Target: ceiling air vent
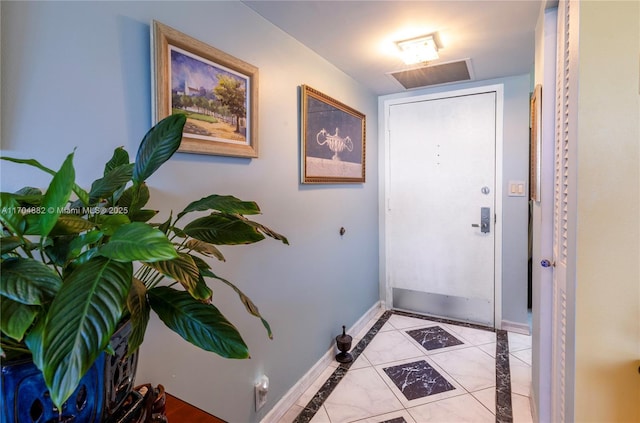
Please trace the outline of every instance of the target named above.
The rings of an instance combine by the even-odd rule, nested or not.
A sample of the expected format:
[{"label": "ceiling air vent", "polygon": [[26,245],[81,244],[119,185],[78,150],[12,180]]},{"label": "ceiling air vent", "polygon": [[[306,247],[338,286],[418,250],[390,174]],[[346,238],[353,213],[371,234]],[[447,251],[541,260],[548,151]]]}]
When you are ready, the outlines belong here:
[{"label": "ceiling air vent", "polygon": [[443,84],[457,82],[469,81],[473,79],[469,59],[464,60],[434,65],[430,65],[412,69],[394,72],[389,73],[406,89],[409,89]]}]

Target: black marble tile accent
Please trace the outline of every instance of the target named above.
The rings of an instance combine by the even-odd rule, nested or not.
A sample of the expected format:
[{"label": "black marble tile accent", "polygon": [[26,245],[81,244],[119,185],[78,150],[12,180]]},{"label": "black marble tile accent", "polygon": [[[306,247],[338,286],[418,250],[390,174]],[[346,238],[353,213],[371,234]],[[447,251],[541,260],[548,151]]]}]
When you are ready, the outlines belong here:
[{"label": "black marble tile accent", "polygon": [[331,393],[346,374],[348,370],[371,341],[392,315],[392,311],[389,310],[384,312],[378,320],[367,333],[358,343],[355,348],[350,351],[353,357],[353,361],[348,363],[341,363],[301,412],[294,421],[294,423],[308,423],[318,411],[326,399]]},{"label": "black marble tile accent", "polygon": [[508,333],[503,330],[496,330],[497,337],[496,352],[496,423],[513,423],[513,416],[511,398],[510,366],[509,361]]},{"label": "black marble tile accent", "polygon": [[[507,331],[497,331],[492,328],[470,323],[464,323],[451,320],[401,311],[388,311],[384,312],[380,318],[351,352],[355,361],[387,321],[394,314],[426,320],[489,331],[497,333],[496,384],[496,423],[513,423],[511,400],[511,394],[508,341]],[[346,374],[353,362],[349,363],[343,363],[338,367],[296,418],[293,423],[308,423],[318,411],[326,399]],[[380,423],[406,423],[403,417]]]},{"label": "black marble tile accent", "polygon": [[424,360],[403,364],[387,368],[383,368],[384,371],[408,400],[412,400],[452,390],[457,388],[452,385],[441,375]]},{"label": "black marble tile accent", "polygon": [[402,311],[394,310],[393,314],[425,320],[434,322],[451,324],[458,326],[472,328],[492,332],[497,331],[493,328],[473,323],[464,322],[432,316],[425,315]]},{"label": "black marble tile accent", "polygon": [[294,421],[294,423],[308,423],[318,411],[322,405],[345,375],[346,375],[347,369],[338,367],[327,380],[305,407],[302,412],[298,415]]},{"label": "black marble tile accent", "polygon": [[410,336],[423,346],[427,351],[454,346],[463,344],[463,342],[456,338],[448,332],[439,326],[434,326],[425,328],[405,331]]}]

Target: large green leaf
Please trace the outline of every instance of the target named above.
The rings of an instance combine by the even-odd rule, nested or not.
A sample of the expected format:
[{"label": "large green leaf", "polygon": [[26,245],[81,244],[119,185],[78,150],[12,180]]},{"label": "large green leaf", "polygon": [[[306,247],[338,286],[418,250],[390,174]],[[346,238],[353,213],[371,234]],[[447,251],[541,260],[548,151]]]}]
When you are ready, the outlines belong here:
[{"label": "large green leaf", "polygon": [[4,227],[6,227],[12,235],[22,236],[25,230],[26,224],[24,217],[20,212],[20,205],[14,194],[3,192],[0,195],[0,221]]},{"label": "large green leaf", "polygon": [[99,226],[101,231],[107,236],[113,235],[118,228],[131,222],[127,215],[122,214],[106,215],[96,215],[96,220]]},{"label": "large green leaf", "polygon": [[248,348],[237,330],[220,312],[213,304],[205,304],[193,298],[189,293],[166,287],[156,287],[148,291],[148,296],[151,307],[167,326],[189,342],[202,349],[213,352],[223,357],[243,359],[249,357]]},{"label": "large green leaf", "polygon": [[97,230],[93,230],[73,238],[69,245],[69,257],[72,259],[78,257],[82,253],[84,248],[92,244],[96,243],[103,237],[103,233]]},{"label": "large green leaf", "polygon": [[178,219],[187,213],[197,211],[216,210],[224,213],[246,215],[260,214],[260,210],[257,204],[251,201],[242,201],[232,196],[223,196],[214,194],[191,203],[178,215]]},{"label": "large green leaf", "polygon": [[[196,285],[194,289],[190,292],[193,297],[209,303],[211,302],[213,296],[213,292],[208,286],[204,277],[202,270],[205,269],[210,269],[204,260],[197,256],[189,254],[189,256],[195,265],[197,269],[198,273],[198,280]],[[205,267],[202,266],[202,263],[205,263]]]},{"label": "large green leaf", "polygon": [[54,176],[46,192],[42,203],[42,207],[44,212],[40,217],[40,230],[43,237],[47,236],[53,228],[66,205],[72,192],[75,178],[75,171],[73,167],[73,152],[67,156],[60,169]]},{"label": "large green leaf", "polygon": [[146,222],[153,218],[158,212],[158,210],[144,209],[140,209],[142,210],[135,211],[131,213],[128,215],[129,217],[132,222]]},{"label": "large green leaf", "polygon": [[24,187],[14,193],[16,200],[18,200],[21,205],[39,205],[42,203],[43,195],[42,191],[38,188],[30,187]]},{"label": "large green leaf", "polygon": [[194,298],[205,298],[207,302],[211,302],[213,296],[213,292],[208,286],[206,282],[205,277],[209,276],[214,274],[210,271],[211,268],[208,263],[201,258],[195,255],[190,255],[190,256],[194,262],[197,267],[199,272],[198,283],[195,289],[198,294],[194,295],[193,293]]},{"label": "large green leaf", "polygon": [[245,306],[248,313],[260,319],[267,332],[270,339],[273,339],[272,331],[269,324],[259,312],[258,308],[248,296],[242,292],[239,288],[229,281],[214,274],[211,270],[211,266],[198,256],[191,256],[199,270],[201,277],[209,277],[217,279],[224,283],[233,289],[239,297],[241,301]]},{"label": "large green leaf", "polygon": [[119,166],[129,164],[129,154],[122,146],[115,148],[112,158],[105,164],[104,175],[105,176],[113,170]]},{"label": "large green leaf", "polygon": [[10,258],[3,261],[0,265],[0,294],[21,303],[29,305],[40,305],[50,301],[59,289],[62,283],[61,279],[53,269],[36,260],[27,258]]},{"label": "large green leaf", "polygon": [[12,300],[3,296],[0,299],[0,314],[2,317],[0,320],[0,328],[4,334],[16,340],[21,341],[23,338],[27,330],[33,322],[39,311],[39,307],[37,306],[26,305]]},{"label": "large green leaf", "polygon": [[284,236],[274,231],[266,226],[254,221],[244,219],[247,224],[252,226],[262,233],[270,237],[280,241],[287,245],[289,245],[288,239]]},{"label": "large green leaf", "polygon": [[[32,159],[22,159],[7,157],[1,157],[0,155],[0,159],[20,164],[23,164],[35,167],[51,175],[55,175],[57,173],[55,171],[44,166],[36,160]],[[73,186],[73,191],[78,197],[84,205],[89,205],[89,194],[83,189],[74,183]]]},{"label": "large green leaf", "polygon": [[132,331],[129,337],[128,343],[129,343],[128,353],[131,354],[137,350],[144,340],[144,336],[150,316],[150,309],[146,297],[146,286],[138,278],[133,278],[129,293],[127,299],[127,307],[130,314],[130,319],[132,327]]},{"label": "large green leaf", "polygon": [[191,256],[199,270],[201,276],[208,277],[216,277],[214,276],[216,275],[211,272],[211,267],[208,263],[198,256],[193,255]]},{"label": "large green leaf", "polygon": [[169,229],[178,237],[183,238],[187,238],[188,236],[183,230],[175,226],[173,226]]},{"label": "large green leaf", "polygon": [[139,261],[151,262],[165,260],[169,260],[179,257],[173,246],[164,233],[157,229],[144,223],[136,222],[119,226],[113,234],[108,243],[104,244],[100,249],[101,255],[115,260],[124,262]]},{"label": "large green leaf", "polygon": [[[0,337],[0,357],[2,357],[2,363],[7,362],[24,359],[25,356],[29,354],[30,351],[23,340],[22,341],[18,341],[3,334]],[[3,376],[4,379],[4,373]]]},{"label": "large green leaf", "polygon": [[9,236],[7,237],[0,237],[0,242],[1,254],[3,255],[8,253],[25,244],[19,237],[15,236]]},{"label": "large green leaf", "polygon": [[231,215],[225,215],[214,213],[214,214],[196,219],[184,227],[184,232],[193,238],[216,245],[231,245],[255,243],[265,238],[254,226],[247,224],[245,219]]},{"label": "large green leaf", "polygon": [[187,290],[192,297],[198,300],[206,302],[210,302],[214,292],[209,288],[200,271],[200,266],[197,261],[203,261],[199,257],[184,253],[179,253],[180,255],[177,259],[153,263],[145,263],[145,265],[179,282],[182,287]]},{"label": "large green leaf", "polygon": [[99,251],[98,247],[92,247],[82,252],[78,257],[73,260],[73,264],[75,265],[79,265],[84,263],[88,261],[95,256],[99,255]]},{"label": "large green leaf", "polygon": [[135,184],[140,184],[150,176],[177,151],[181,143],[183,128],[186,122],[186,116],[182,114],[177,114],[166,117],[148,131],[141,143],[138,150],[133,174],[133,180]]},{"label": "large green leaf", "polygon": [[221,251],[216,247],[212,244],[195,239],[190,239],[185,243],[185,247],[191,250],[196,251],[206,256],[210,257],[214,257],[221,261],[226,261]]},{"label": "large green leaf", "polygon": [[146,205],[150,198],[150,195],[148,187],[145,183],[141,183],[129,187],[123,192],[118,201],[118,207],[127,208],[129,213],[133,213],[142,209]]},{"label": "large green leaf", "polygon": [[45,320],[45,316],[41,315],[36,318],[35,323],[27,333],[24,339],[24,343],[32,354],[32,359],[35,365],[43,372],[43,343]]},{"label": "large green leaf", "polygon": [[62,286],[51,305],[45,325],[43,343],[43,374],[53,402],[59,408],[76,388],[80,380],[107,345],[122,315],[132,279],[132,265],[128,263],[121,263],[102,257],[95,257],[74,270]]},{"label": "large green leaf", "polygon": [[211,303],[213,298],[213,291],[209,287],[203,275],[199,275],[197,283],[195,287],[190,293],[193,297],[207,303]]},{"label": "large green leaf", "polygon": [[67,263],[69,259],[70,255],[70,245],[75,237],[70,235],[68,236],[59,236],[53,237],[48,239],[49,243],[44,249],[46,256],[50,259],[52,263],[59,267],[64,267]]},{"label": "large green leaf", "polygon": [[101,199],[110,197],[114,192],[122,187],[131,180],[133,172],[133,164],[123,164],[113,169],[103,177],[93,182],[89,193],[92,203]]},{"label": "large green leaf", "polygon": [[78,215],[72,214],[61,214],[59,217],[50,233],[52,235],[62,235],[77,234],[95,228],[96,224]]},{"label": "large green leaf", "polygon": [[[25,214],[24,217],[25,227],[24,231],[24,235],[32,235],[41,236],[41,230],[40,219],[43,214]],[[41,238],[38,240],[42,240]]]},{"label": "large green leaf", "polygon": [[146,264],[164,275],[172,278],[177,281],[195,298],[201,300],[210,300],[212,293],[204,284],[204,290],[200,278],[199,270],[191,256],[185,253],[179,253],[177,258],[171,260],[161,261]]},{"label": "large green leaf", "polygon": [[[104,175],[105,176],[110,172],[121,165],[125,165],[129,164],[129,155],[127,151],[122,147],[117,147],[114,151],[112,158],[105,164]],[[112,196],[110,200],[110,205],[116,205],[118,200],[127,186],[124,183],[120,188],[113,192]]]},{"label": "large green leaf", "polygon": [[260,319],[262,323],[265,328],[270,339],[273,339],[272,331],[269,324],[263,317],[260,313],[257,306],[253,302],[252,300],[237,287],[229,281],[216,275],[209,271],[206,276],[209,276],[219,280],[227,285],[233,289],[237,294],[244,305],[248,313]]}]

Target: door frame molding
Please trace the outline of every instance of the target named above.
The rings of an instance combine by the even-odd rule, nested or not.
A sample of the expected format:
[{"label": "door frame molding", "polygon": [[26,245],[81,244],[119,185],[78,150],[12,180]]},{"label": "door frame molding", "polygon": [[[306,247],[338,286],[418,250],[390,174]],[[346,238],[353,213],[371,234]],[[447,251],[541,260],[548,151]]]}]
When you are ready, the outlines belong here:
[{"label": "door frame molding", "polygon": [[381,107],[379,107],[379,130],[384,136],[384,142],[379,143],[379,174],[379,253],[380,297],[387,309],[393,309],[393,293],[390,285],[387,267],[386,241],[388,236],[386,221],[389,201],[390,138],[389,121],[390,107],[396,105],[492,92],[496,92],[496,137],[495,160],[495,210],[496,220],[494,228],[494,325],[496,329],[502,329],[502,268],[503,184],[503,152],[504,84],[494,84],[484,86],[425,94],[407,93],[391,98],[381,98]]}]

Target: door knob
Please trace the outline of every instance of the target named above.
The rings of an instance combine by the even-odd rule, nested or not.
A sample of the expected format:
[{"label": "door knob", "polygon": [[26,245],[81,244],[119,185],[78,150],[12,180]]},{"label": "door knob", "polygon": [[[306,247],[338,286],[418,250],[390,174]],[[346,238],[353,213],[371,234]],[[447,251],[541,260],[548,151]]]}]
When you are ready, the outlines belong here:
[{"label": "door knob", "polygon": [[550,260],[546,259],[545,259],[540,262],[541,266],[547,268],[551,267],[555,267],[555,262],[551,262]]}]

